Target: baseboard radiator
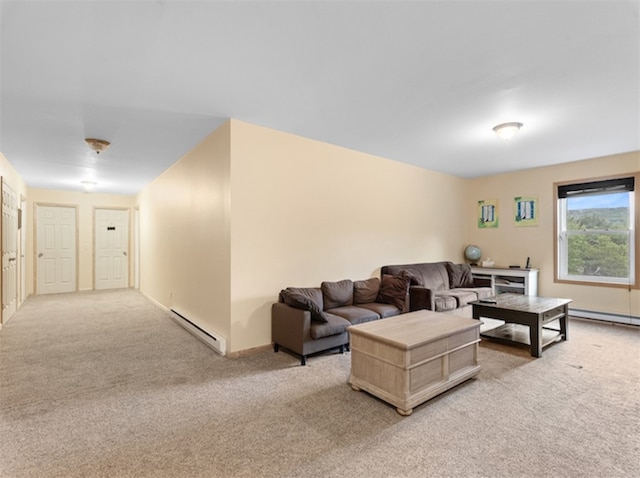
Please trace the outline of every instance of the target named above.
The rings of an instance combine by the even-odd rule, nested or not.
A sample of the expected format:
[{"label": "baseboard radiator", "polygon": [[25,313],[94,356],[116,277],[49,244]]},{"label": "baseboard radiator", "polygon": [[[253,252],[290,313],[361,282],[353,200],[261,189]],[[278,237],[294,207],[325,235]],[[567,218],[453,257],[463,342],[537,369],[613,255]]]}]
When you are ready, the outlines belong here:
[{"label": "baseboard radiator", "polygon": [[221,355],[226,355],[226,339],[223,337],[216,334],[213,334],[203,329],[182,314],[173,309],[170,309],[172,319],[192,334],[214,350]]},{"label": "baseboard radiator", "polygon": [[640,318],[632,315],[626,315],[602,312],[597,312],[593,311],[569,308],[569,315],[572,316],[590,319],[606,321],[610,322],[627,324],[640,326]]}]

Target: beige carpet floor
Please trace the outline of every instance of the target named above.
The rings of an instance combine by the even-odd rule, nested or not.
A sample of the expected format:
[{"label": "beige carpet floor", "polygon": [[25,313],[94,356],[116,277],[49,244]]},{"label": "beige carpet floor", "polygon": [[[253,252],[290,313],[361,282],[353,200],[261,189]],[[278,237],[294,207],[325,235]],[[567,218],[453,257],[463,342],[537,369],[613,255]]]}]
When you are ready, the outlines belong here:
[{"label": "beige carpet floor", "polygon": [[539,360],[530,357],[527,350],[482,341],[479,354],[482,370],[478,376],[416,408],[410,417],[400,417],[392,407],[366,393],[352,391],[348,384],[351,355],[334,353],[310,358],[305,368],[291,355],[266,350],[238,359],[222,358],[176,324],[135,290],[92,292],[29,298],[0,332],[0,477],[559,477],[640,477],[640,329],[580,320],[570,321],[570,340],[549,346]]}]

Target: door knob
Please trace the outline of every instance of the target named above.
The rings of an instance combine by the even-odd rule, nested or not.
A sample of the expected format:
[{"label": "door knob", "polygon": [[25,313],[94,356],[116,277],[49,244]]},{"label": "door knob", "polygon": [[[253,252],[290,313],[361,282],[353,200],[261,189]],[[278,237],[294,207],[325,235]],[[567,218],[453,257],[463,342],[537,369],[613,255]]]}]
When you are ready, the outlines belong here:
[{"label": "door knob", "polygon": [[127,252],[125,250],[123,253],[124,256],[127,256]]},{"label": "door knob", "polygon": [[43,256],[43,253],[39,253],[38,255],[38,259],[39,258]]}]

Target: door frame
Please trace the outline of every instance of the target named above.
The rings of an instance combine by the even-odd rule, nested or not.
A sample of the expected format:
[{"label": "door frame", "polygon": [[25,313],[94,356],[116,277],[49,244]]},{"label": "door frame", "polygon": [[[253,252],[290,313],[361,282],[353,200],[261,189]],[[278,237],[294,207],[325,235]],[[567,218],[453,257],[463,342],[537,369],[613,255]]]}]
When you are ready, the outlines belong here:
[{"label": "door frame", "polygon": [[18,225],[19,237],[20,253],[19,257],[20,263],[20,278],[18,288],[19,286],[19,304],[21,304],[27,299],[26,261],[27,239],[27,232],[25,227],[27,223],[26,213],[27,203],[26,197],[21,194],[20,197],[20,208],[18,212]]},{"label": "door frame", "polygon": [[133,264],[134,270],[134,278],[133,285],[135,289],[140,289],[140,219],[139,208],[135,206],[134,211],[134,232],[133,230],[134,250]]}]

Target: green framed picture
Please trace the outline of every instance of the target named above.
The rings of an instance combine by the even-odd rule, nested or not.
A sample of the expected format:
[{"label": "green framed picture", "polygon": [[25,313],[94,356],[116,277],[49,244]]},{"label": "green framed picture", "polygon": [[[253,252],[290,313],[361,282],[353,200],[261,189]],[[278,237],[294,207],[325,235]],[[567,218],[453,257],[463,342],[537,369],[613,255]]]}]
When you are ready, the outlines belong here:
[{"label": "green framed picture", "polygon": [[538,200],[536,196],[518,196],[514,198],[514,216],[515,226],[521,227],[538,226],[539,209],[538,204]]},{"label": "green framed picture", "polygon": [[499,223],[498,214],[498,199],[486,199],[484,200],[478,200],[478,228],[497,228]]}]

